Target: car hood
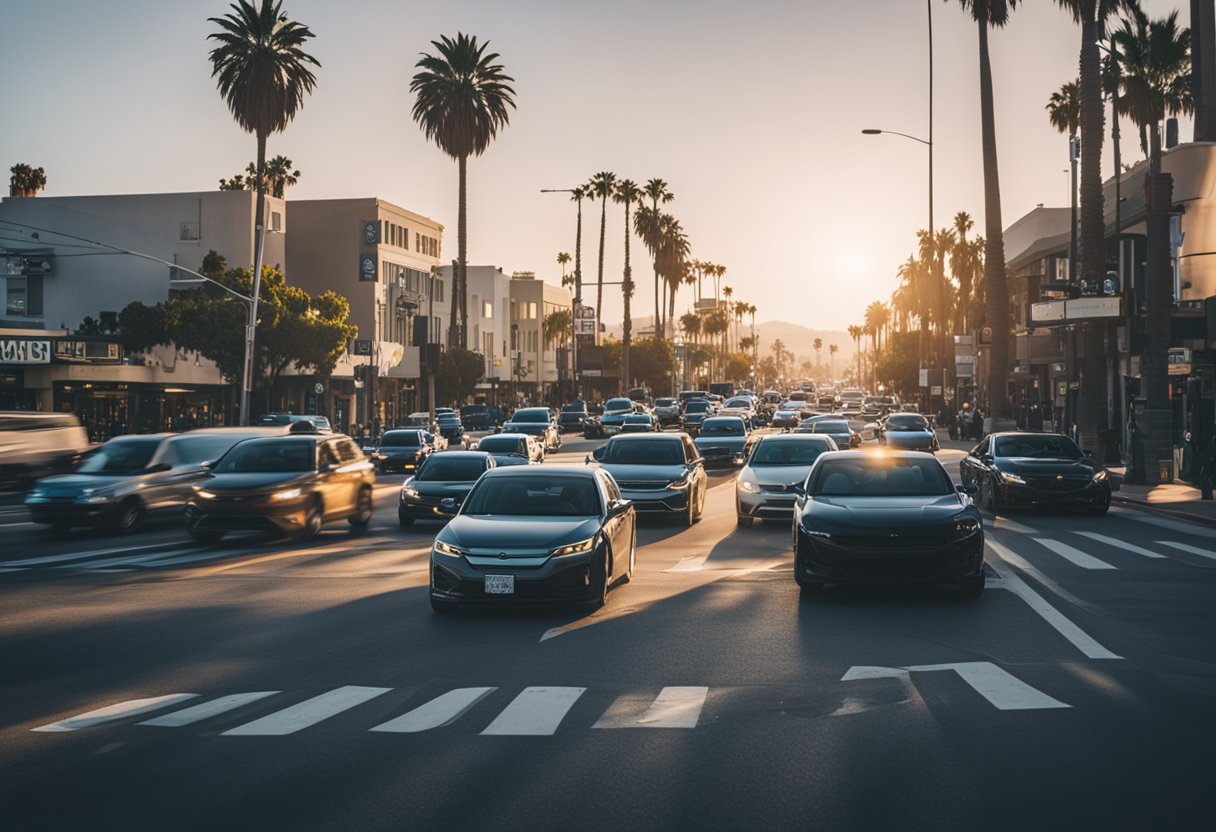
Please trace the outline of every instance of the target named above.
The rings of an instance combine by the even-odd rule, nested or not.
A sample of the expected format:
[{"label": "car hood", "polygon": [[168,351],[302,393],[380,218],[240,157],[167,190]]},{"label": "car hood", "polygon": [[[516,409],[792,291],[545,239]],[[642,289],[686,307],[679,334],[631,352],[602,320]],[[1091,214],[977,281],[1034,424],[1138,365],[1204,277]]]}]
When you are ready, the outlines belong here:
[{"label": "car hood", "polygon": [[956,494],[936,496],[894,497],[860,496],[837,497],[815,496],[807,501],[803,514],[815,523],[815,528],[861,530],[915,526],[930,526],[947,523],[965,508]]},{"label": "car hood", "polygon": [[1093,463],[1085,460],[1049,459],[1003,457],[996,460],[997,467],[1000,471],[1035,477],[1060,475],[1074,478],[1091,477],[1102,468]]},{"label": "car hood", "polygon": [[694,441],[698,448],[723,448],[740,449],[746,444],[747,436],[721,435],[713,435],[707,436],[703,434],[697,437]]},{"label": "car hood", "polygon": [[811,468],[811,464],[805,465],[764,465],[746,468],[739,476],[743,477],[749,474],[758,483],[762,485],[782,485],[803,484]]},{"label": "car hood", "polygon": [[627,482],[639,481],[654,482],[672,482],[683,477],[686,471],[685,466],[681,465],[639,465],[613,464],[609,463],[600,466],[612,475],[615,480]]},{"label": "car hood", "polygon": [[134,483],[141,474],[134,473],[109,475],[69,474],[44,477],[36,483],[35,488],[48,496],[61,497],[77,496],[85,489],[97,490],[117,485]]},{"label": "car hood", "polygon": [[474,481],[421,481],[410,480],[408,484],[414,488],[420,495],[443,498],[448,497],[462,497],[468,494],[475,483]]},{"label": "car hood", "polygon": [[496,516],[475,516],[462,514],[455,517],[440,533],[440,537],[449,544],[480,554],[495,554],[506,551],[509,555],[524,556],[528,554],[545,553],[554,548],[582,541],[594,535],[600,528],[599,517]]},{"label": "car hood", "polygon": [[218,493],[254,493],[275,490],[283,486],[306,482],[313,476],[312,472],[271,473],[265,472],[255,472],[251,473],[227,473],[215,474],[200,483],[205,489]]}]

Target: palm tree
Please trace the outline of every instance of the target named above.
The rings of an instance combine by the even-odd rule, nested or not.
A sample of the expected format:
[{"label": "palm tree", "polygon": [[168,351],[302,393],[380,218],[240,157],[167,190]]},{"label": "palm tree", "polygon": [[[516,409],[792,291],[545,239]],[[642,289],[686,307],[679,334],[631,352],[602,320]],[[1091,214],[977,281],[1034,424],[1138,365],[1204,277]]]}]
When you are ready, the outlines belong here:
[{"label": "palm tree", "polygon": [[848,325],[847,330],[855,345],[856,377],[857,385],[860,386],[861,382],[861,357],[860,342],[862,335],[862,328],[858,325]]},{"label": "palm tree", "polygon": [[[675,196],[669,189],[667,184],[663,179],[651,178],[642,189],[645,198],[651,201],[651,209],[655,218],[659,216],[658,205],[666,204],[674,200]],[[655,289],[654,293],[655,307],[655,332],[657,338],[659,333],[659,323],[661,319],[660,292],[660,276],[656,270],[654,275]]]},{"label": "palm tree", "polygon": [[728,329],[728,321],[722,310],[716,310],[705,318],[701,326],[702,331],[710,338],[710,343],[713,347],[713,352],[716,358],[717,365],[720,369],[722,352],[720,339]]},{"label": "palm tree", "polygon": [[636,183],[628,179],[624,179],[617,182],[612,196],[614,201],[625,206],[624,238],[624,264],[622,288],[624,304],[622,349],[621,354],[622,378],[629,383],[631,334],[632,330],[631,309],[631,301],[634,291],[634,286],[631,275],[630,244],[632,233],[630,212],[632,204],[639,200],[641,192]]},{"label": "palm tree", "polygon": [[732,306],[731,299],[733,295],[733,289],[728,286],[723,288],[723,293],[726,298],[725,308],[728,319],[728,341],[729,339],[729,324]]},{"label": "palm tree", "polygon": [[823,339],[817,336],[813,341],[812,345],[816,356],[815,365],[815,371],[817,375],[820,373],[821,363],[821,350],[823,346]]},{"label": "palm tree", "polygon": [[983,164],[985,192],[985,277],[987,304],[987,322],[992,328],[992,342],[989,349],[989,371],[988,412],[995,418],[1009,418],[1010,412],[1007,390],[1010,353],[1010,317],[997,159],[993,88],[988,42],[988,27],[1001,28],[1006,24],[1018,0],[960,0],[961,7],[970,13],[978,28],[979,41],[980,97]]},{"label": "palm tree", "polygon": [[686,337],[691,339],[694,343],[698,342],[702,329],[702,321],[701,316],[694,312],[688,312],[681,316],[680,321],[681,327]]},{"label": "palm tree", "polygon": [[37,193],[45,188],[47,182],[45,171],[41,166],[36,168],[24,163],[18,163],[10,168],[10,197],[34,197]]},{"label": "palm tree", "polygon": [[545,316],[542,322],[542,334],[546,349],[555,342],[569,335],[572,326],[570,309],[557,309]]},{"label": "palm tree", "polygon": [[830,378],[835,379],[834,362],[834,358],[839,349],[837,344],[834,343],[829,345],[830,367],[829,374]]},{"label": "palm tree", "polygon": [[487,53],[489,42],[479,43],[476,37],[459,32],[454,39],[444,36],[433,42],[437,55],[424,53],[415,66],[420,70],[411,80],[410,90],[417,95],[411,114],[428,139],[433,140],[444,153],[458,162],[458,275],[454,274],[449,344],[467,349],[467,159],[483,154],[500,130],[509,125],[509,110],[515,108],[514,91],[510,84],[514,79],[505,74],[497,53]]},{"label": "palm tree", "polygon": [[571,260],[570,254],[566,252],[559,252],[556,259],[557,263],[562,267],[561,286],[565,288],[571,286],[573,282],[567,274],[566,267]]},{"label": "palm tree", "polygon": [[[304,44],[314,36],[307,26],[291,20],[283,13],[281,0],[263,0],[258,8],[246,0],[237,0],[226,16],[207,20],[220,28],[206,37],[218,44],[208,53],[218,90],[239,126],[256,137],[257,187],[255,218],[253,281],[246,346],[245,366],[251,366],[261,285],[265,218],[266,143],[269,135],[283,130],[301,108],[306,95],[315,88],[316,79],[309,66],[321,67],[319,62],[303,50]],[[250,391],[247,387],[242,390],[241,424],[249,424],[248,400]],[[252,384],[252,378],[246,378],[246,385]]]},{"label": "palm tree", "polygon": [[613,195],[615,189],[616,177],[614,173],[605,171],[594,175],[584,187],[589,191],[593,198],[601,198],[601,217],[597,279],[597,300],[596,311],[597,331],[602,318],[603,288],[603,276],[606,224],[606,203]]},{"label": "palm tree", "polygon": [[1077,209],[1076,194],[1077,158],[1072,149],[1076,141],[1080,120],[1080,88],[1079,81],[1071,81],[1062,85],[1058,92],[1053,92],[1046,107],[1051,125],[1060,133],[1068,135],[1070,152],[1071,170],[1070,203],[1072,208],[1070,227],[1070,270],[1077,266],[1072,260],[1077,256]]},{"label": "palm tree", "polygon": [[974,295],[983,264],[982,256],[983,252],[982,240],[967,240],[967,234],[973,226],[972,218],[966,211],[959,211],[954,217],[954,241],[950,252],[951,270],[958,285],[959,298],[956,310],[955,330],[960,333],[967,333],[972,322],[971,307],[974,301]]}]

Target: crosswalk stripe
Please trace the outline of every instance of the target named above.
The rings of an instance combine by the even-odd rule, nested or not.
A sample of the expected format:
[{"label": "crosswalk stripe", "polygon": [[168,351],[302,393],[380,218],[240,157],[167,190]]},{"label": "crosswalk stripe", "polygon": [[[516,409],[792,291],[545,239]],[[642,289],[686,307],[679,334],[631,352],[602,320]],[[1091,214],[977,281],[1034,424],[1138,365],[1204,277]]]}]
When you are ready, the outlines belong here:
[{"label": "crosswalk stripe", "polygon": [[311,726],[390,691],[391,688],[355,686],[343,686],[290,707],[224,732],[224,736],[278,736],[291,734]]},{"label": "crosswalk stripe", "polygon": [[23,568],[0,568],[0,573],[17,572],[26,570]]},{"label": "crosswalk stripe", "polygon": [[585,691],[584,687],[528,687],[517,696],[482,733],[482,735],[513,736],[548,736],[554,733],[570,709]]},{"label": "crosswalk stripe", "polygon": [[1154,559],[1165,559],[1166,556],[1153,552],[1144,548],[1119,539],[1093,532],[1083,531],[1077,531],[1076,534],[1089,538],[1109,546],[1120,549]]},{"label": "crosswalk stripe", "polygon": [[639,717],[635,709],[629,708],[629,697],[624,697],[612,706],[592,727],[599,728],[696,728],[709,688],[702,686],[673,686],[664,688]]},{"label": "crosswalk stripe", "polygon": [[486,697],[497,689],[496,687],[477,687],[451,690],[406,713],[369,730],[376,732],[405,733],[415,733],[449,725],[458,719]]},{"label": "crosswalk stripe", "polygon": [[1210,559],[1216,559],[1216,552],[1199,548],[1188,544],[1170,541],[1156,541],[1157,545],[1162,545]]},{"label": "crosswalk stripe", "polygon": [[161,716],[138,723],[140,725],[164,727],[180,727],[198,722],[230,711],[280,692],[278,691],[262,691],[234,694],[225,696]]},{"label": "crosswalk stripe", "polygon": [[1037,530],[1011,520],[1003,516],[998,516],[994,518],[993,526],[995,531],[1010,531],[1022,534],[1035,534],[1039,533]]},{"label": "crosswalk stripe", "polygon": [[30,730],[37,732],[68,732],[144,714],[197,697],[192,693],[178,693],[154,697],[131,700],[103,707]]},{"label": "crosswalk stripe", "polygon": [[1031,538],[1040,544],[1074,564],[1083,568],[1093,570],[1114,570],[1116,567],[1059,541],[1046,538]]},{"label": "crosswalk stripe", "polygon": [[1061,708],[1071,707],[1027,684],[991,662],[966,662],[936,665],[911,666],[904,669],[910,672],[953,670],[978,693],[1000,710],[1019,710]]}]

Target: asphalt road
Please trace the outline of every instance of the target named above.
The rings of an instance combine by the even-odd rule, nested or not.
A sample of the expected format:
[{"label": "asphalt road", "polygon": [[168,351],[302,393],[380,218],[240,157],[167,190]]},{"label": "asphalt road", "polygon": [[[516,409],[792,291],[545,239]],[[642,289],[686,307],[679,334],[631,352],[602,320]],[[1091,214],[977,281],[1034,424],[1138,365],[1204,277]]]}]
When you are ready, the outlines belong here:
[{"label": "asphalt road", "polygon": [[[51,539],[12,508],[0,512],[0,825],[5,829],[869,829],[1190,829],[1210,826],[1216,765],[1216,536],[1208,529],[1117,507],[1106,516],[1035,512],[988,517],[990,588],[979,602],[962,602],[945,591],[831,590],[821,599],[802,601],[791,577],[788,525],[734,526],[732,473],[714,474],[705,520],[690,530],[647,517],[640,525],[637,573],[600,611],[545,607],[463,609],[456,619],[431,615],[424,586],[432,528],[398,529],[393,509],[398,476],[380,484],[371,532],[357,537],[336,523],[311,543],[247,538],[199,547],[170,521],[128,538],[80,534]],[[578,464],[595,443],[572,439],[545,464]],[[961,453],[939,455],[954,474]]]}]

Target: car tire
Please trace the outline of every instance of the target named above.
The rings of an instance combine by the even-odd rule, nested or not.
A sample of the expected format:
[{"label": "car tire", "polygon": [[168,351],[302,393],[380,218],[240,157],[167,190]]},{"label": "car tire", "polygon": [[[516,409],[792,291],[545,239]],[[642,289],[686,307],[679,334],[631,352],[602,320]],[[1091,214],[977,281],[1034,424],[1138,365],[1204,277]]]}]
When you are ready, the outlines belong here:
[{"label": "car tire", "polygon": [[683,519],[683,523],[686,528],[691,528],[695,524],[697,519],[696,514],[696,497],[694,493],[689,493],[687,511]]},{"label": "car tire", "polygon": [[308,538],[314,537],[320,532],[324,522],[324,518],[321,505],[319,500],[314,500],[310,505],[306,513],[303,525],[301,531],[302,536]]},{"label": "car tire", "polygon": [[742,527],[751,527],[754,522],[754,518],[750,516],[741,514],[737,514],[737,526]]},{"label": "car tire", "polygon": [[214,544],[220,541],[226,533],[222,530],[211,530],[189,529],[188,532],[191,538],[197,542],[205,544]]},{"label": "car tire", "polygon": [[430,603],[433,613],[444,616],[448,616],[457,615],[459,608],[459,602],[441,599],[438,599],[432,596],[430,599]]},{"label": "car tire", "polygon": [[373,508],[372,492],[370,488],[366,487],[360,489],[356,504],[356,513],[347,518],[353,533],[361,533],[366,532],[372,518]]},{"label": "car tire", "polygon": [[959,596],[961,600],[977,600],[982,597],[985,588],[986,578],[982,573],[979,578],[960,583]]},{"label": "car tire", "polygon": [[991,513],[995,515],[1000,507],[1000,502],[997,493],[997,487],[995,481],[991,478],[987,479],[988,491],[984,503],[984,507]]},{"label": "car tire", "polygon": [[1111,492],[1108,487],[1103,493],[1099,500],[1089,507],[1089,512],[1093,514],[1099,515],[1108,513],[1111,503]]},{"label": "car tire", "polygon": [[138,531],[144,520],[145,511],[141,502],[136,497],[130,497],[120,503],[110,528],[114,533],[124,535]]},{"label": "car tire", "polygon": [[591,583],[595,593],[587,605],[592,609],[598,609],[603,607],[606,602],[609,585],[609,565],[611,558],[611,553],[605,545],[603,557],[591,567]]}]

